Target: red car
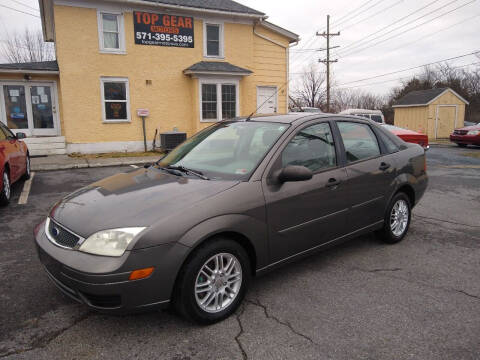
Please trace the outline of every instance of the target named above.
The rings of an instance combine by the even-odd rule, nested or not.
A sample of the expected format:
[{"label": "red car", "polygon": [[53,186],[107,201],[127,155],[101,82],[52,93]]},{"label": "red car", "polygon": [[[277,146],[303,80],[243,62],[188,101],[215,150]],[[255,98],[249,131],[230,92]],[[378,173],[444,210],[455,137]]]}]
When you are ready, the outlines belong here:
[{"label": "red car", "polygon": [[465,147],[468,145],[475,145],[480,146],[480,123],[476,124],[478,125],[468,126],[463,128],[457,129],[450,135],[450,141],[455,143],[461,147]]},{"label": "red car", "polygon": [[22,178],[27,180],[30,176],[30,160],[27,146],[24,142],[18,140],[25,138],[25,134],[20,132],[16,135],[10,131],[7,127],[0,123],[0,205],[8,205],[11,195],[11,184]]},{"label": "red car", "polygon": [[391,132],[399,137],[406,142],[416,143],[422,146],[426,151],[429,148],[428,137],[427,135],[410,130],[398,127],[392,125],[384,124],[383,126]]}]

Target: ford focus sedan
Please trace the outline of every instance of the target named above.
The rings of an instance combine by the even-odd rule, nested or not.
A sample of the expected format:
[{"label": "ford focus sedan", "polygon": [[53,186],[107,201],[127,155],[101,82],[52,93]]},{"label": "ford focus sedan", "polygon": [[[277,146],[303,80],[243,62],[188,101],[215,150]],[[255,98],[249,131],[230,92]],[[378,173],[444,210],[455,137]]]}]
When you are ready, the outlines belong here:
[{"label": "ford focus sedan", "polygon": [[427,179],[424,148],[405,142],[373,122],[353,117],[322,114],[292,114],[223,121],[209,127],[190,138],[153,165],[100,180],[69,195],[54,205],[44,222],[35,227],[34,235],[39,255],[48,276],[63,293],[75,300],[101,312],[122,313],[165,307],[171,304],[186,317],[200,323],[212,323],[226,318],[239,306],[253,277],[316,251],[374,230],[386,243],[398,243],[407,233],[411,218],[411,209],[418,203],[427,186]]}]

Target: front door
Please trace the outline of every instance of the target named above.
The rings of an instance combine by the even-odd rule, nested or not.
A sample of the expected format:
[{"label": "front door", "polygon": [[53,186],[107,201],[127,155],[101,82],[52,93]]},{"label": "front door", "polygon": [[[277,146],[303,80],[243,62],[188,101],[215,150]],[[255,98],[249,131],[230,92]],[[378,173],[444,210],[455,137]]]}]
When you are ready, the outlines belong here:
[{"label": "front door", "polygon": [[2,111],[0,118],[14,133],[19,132],[24,132],[29,136],[55,136],[59,134],[57,116],[57,108],[55,88],[52,83],[32,83],[28,84],[16,83],[4,83],[0,88],[0,92],[2,104],[0,108]]},{"label": "front door", "polygon": [[[322,244],[342,235],[345,230],[348,207],[348,198],[345,194],[346,178],[346,169],[338,167],[338,158],[329,122],[321,122],[301,128],[290,140],[274,163],[268,177],[263,182],[263,186],[266,203],[269,230],[271,261],[275,262]],[[274,174],[287,165],[300,165],[309,168],[314,174],[312,179],[306,181],[277,183]]]},{"label": "front door", "polygon": [[264,86],[257,86],[257,114],[271,114],[277,112],[277,98],[276,91],[277,91],[276,87]]},{"label": "front door", "polygon": [[456,125],[456,106],[437,106],[436,133],[436,138],[448,138],[453,131]]}]

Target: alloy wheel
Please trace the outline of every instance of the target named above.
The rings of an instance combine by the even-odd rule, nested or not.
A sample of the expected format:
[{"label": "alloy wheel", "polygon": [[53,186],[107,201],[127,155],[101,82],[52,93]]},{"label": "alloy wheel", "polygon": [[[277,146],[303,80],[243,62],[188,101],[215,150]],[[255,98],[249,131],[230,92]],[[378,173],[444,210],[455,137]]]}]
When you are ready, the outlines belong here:
[{"label": "alloy wheel", "polygon": [[217,313],[225,309],[232,304],[240,291],[242,283],[242,268],[239,260],[233,255],[229,253],[219,253],[208,259],[201,268],[197,275],[195,283],[195,296],[197,304],[201,309],[209,313]]},{"label": "alloy wheel", "polygon": [[5,171],[3,175],[3,186],[4,194],[7,200],[10,199],[11,192],[10,187],[9,177],[7,172]]},{"label": "alloy wheel", "polygon": [[390,216],[390,228],[394,236],[399,237],[404,233],[407,227],[409,218],[409,210],[407,202],[402,199],[397,200],[392,208]]}]

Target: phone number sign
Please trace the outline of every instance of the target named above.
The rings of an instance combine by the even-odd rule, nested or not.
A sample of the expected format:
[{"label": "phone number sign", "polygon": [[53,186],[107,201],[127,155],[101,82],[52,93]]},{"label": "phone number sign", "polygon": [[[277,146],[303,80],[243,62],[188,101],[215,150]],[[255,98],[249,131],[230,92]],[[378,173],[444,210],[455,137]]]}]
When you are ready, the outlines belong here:
[{"label": "phone number sign", "polygon": [[194,23],[192,17],[188,17],[162,14],[158,14],[143,12],[134,12],[134,22],[135,44],[145,45],[166,46],[194,48]]}]

